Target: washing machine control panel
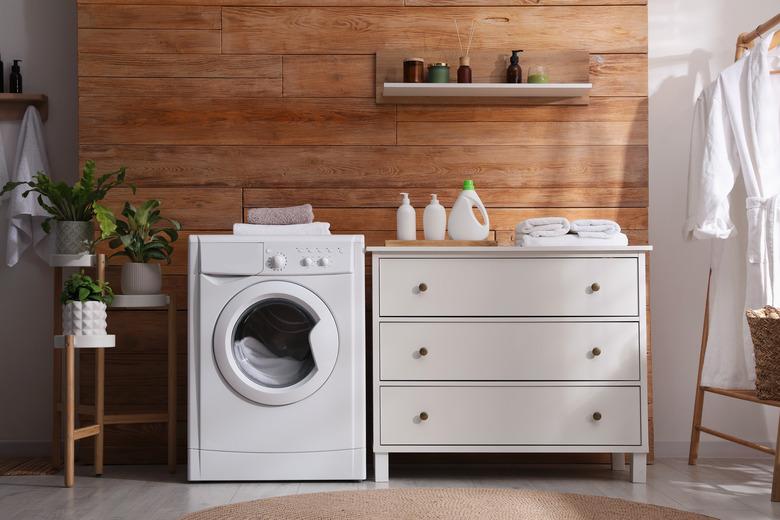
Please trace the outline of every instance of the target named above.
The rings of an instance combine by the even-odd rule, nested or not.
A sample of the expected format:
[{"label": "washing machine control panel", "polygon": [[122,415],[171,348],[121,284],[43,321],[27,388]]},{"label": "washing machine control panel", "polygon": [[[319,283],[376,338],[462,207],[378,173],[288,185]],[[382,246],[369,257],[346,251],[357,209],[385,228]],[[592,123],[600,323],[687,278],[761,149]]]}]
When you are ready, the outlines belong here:
[{"label": "washing machine control panel", "polygon": [[279,243],[265,242],[265,262],[263,274],[283,273],[288,274],[327,274],[348,273],[353,271],[352,247],[313,242],[303,243]]}]

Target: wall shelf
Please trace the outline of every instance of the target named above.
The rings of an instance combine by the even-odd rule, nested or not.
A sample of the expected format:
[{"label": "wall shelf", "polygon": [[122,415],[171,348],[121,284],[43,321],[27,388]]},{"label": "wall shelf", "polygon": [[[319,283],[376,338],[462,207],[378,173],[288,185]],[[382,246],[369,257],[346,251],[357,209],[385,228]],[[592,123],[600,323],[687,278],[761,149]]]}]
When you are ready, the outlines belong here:
[{"label": "wall shelf", "polygon": [[554,98],[580,97],[588,95],[592,87],[592,83],[558,83],[536,84],[478,83],[465,84],[453,83],[385,83],[384,84],[384,97],[462,97],[483,98],[506,98],[529,97]]},{"label": "wall shelf", "polygon": [[46,122],[48,115],[48,97],[44,94],[30,94],[24,93],[20,94],[0,93],[0,121],[21,120],[28,106],[33,105],[37,108],[40,113],[42,120]]},{"label": "wall shelf", "polygon": [[[523,84],[509,84],[505,82],[510,54],[501,50],[477,50],[470,54],[473,84],[456,84],[456,77],[460,52],[456,50],[414,50],[386,49],[376,53],[376,103],[381,104],[410,104],[433,105],[439,104],[464,105],[588,105],[592,85],[590,81],[590,53],[585,50],[528,50],[521,55],[520,64],[523,70]],[[443,61],[450,64],[450,83],[402,83],[404,58],[411,56],[422,58],[426,64]],[[543,65],[553,83],[539,84],[527,84],[527,72],[535,65]]]}]

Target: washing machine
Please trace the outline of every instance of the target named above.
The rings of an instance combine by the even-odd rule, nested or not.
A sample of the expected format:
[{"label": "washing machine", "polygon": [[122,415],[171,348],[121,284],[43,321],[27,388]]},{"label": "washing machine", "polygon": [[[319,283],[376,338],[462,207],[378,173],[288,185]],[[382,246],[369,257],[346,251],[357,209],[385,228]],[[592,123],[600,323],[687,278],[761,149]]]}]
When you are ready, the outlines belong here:
[{"label": "washing machine", "polygon": [[189,242],[188,476],[190,480],[363,480],[366,475],[364,244],[363,236],[275,236],[193,235]]}]

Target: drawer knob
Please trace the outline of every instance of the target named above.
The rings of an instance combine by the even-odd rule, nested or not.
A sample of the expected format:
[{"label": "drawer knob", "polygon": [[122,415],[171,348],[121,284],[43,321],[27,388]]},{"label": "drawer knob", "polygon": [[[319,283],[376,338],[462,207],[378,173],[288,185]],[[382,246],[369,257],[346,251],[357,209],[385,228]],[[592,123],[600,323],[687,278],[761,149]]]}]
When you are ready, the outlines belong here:
[{"label": "drawer knob", "polygon": [[429,416],[427,412],[424,411],[419,413],[419,418],[421,421],[425,421],[428,420]]},{"label": "drawer knob", "polygon": [[419,292],[426,292],[428,288],[427,284],[425,283],[420,283],[417,288]]},{"label": "drawer knob", "polygon": [[601,355],[602,351],[599,347],[594,347],[591,352],[594,357]]},{"label": "drawer knob", "polygon": [[599,421],[602,419],[602,415],[601,413],[597,411],[598,412],[594,412],[592,416],[594,421]]},{"label": "drawer knob", "polygon": [[593,282],[590,287],[592,292],[598,292],[600,289],[600,284],[596,282]]},{"label": "drawer knob", "polygon": [[428,349],[424,347],[421,347],[418,351],[419,356],[427,356],[428,354]]}]

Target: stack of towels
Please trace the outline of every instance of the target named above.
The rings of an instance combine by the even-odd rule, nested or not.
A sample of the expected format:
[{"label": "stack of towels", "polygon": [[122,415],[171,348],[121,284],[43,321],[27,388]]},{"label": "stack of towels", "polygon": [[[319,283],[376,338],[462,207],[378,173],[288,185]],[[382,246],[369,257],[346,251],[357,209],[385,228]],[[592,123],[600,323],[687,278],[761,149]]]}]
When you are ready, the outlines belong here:
[{"label": "stack of towels", "polygon": [[279,208],[252,208],[248,210],[247,217],[248,223],[238,223],[233,225],[233,234],[238,235],[330,235],[330,223],[314,222],[314,214],[311,204]]},{"label": "stack of towels", "polygon": [[595,219],[582,219],[571,222],[563,217],[544,217],[525,220],[517,225],[515,231],[515,245],[525,247],[564,246],[628,246],[628,238],[621,230],[619,224],[611,220]]}]

